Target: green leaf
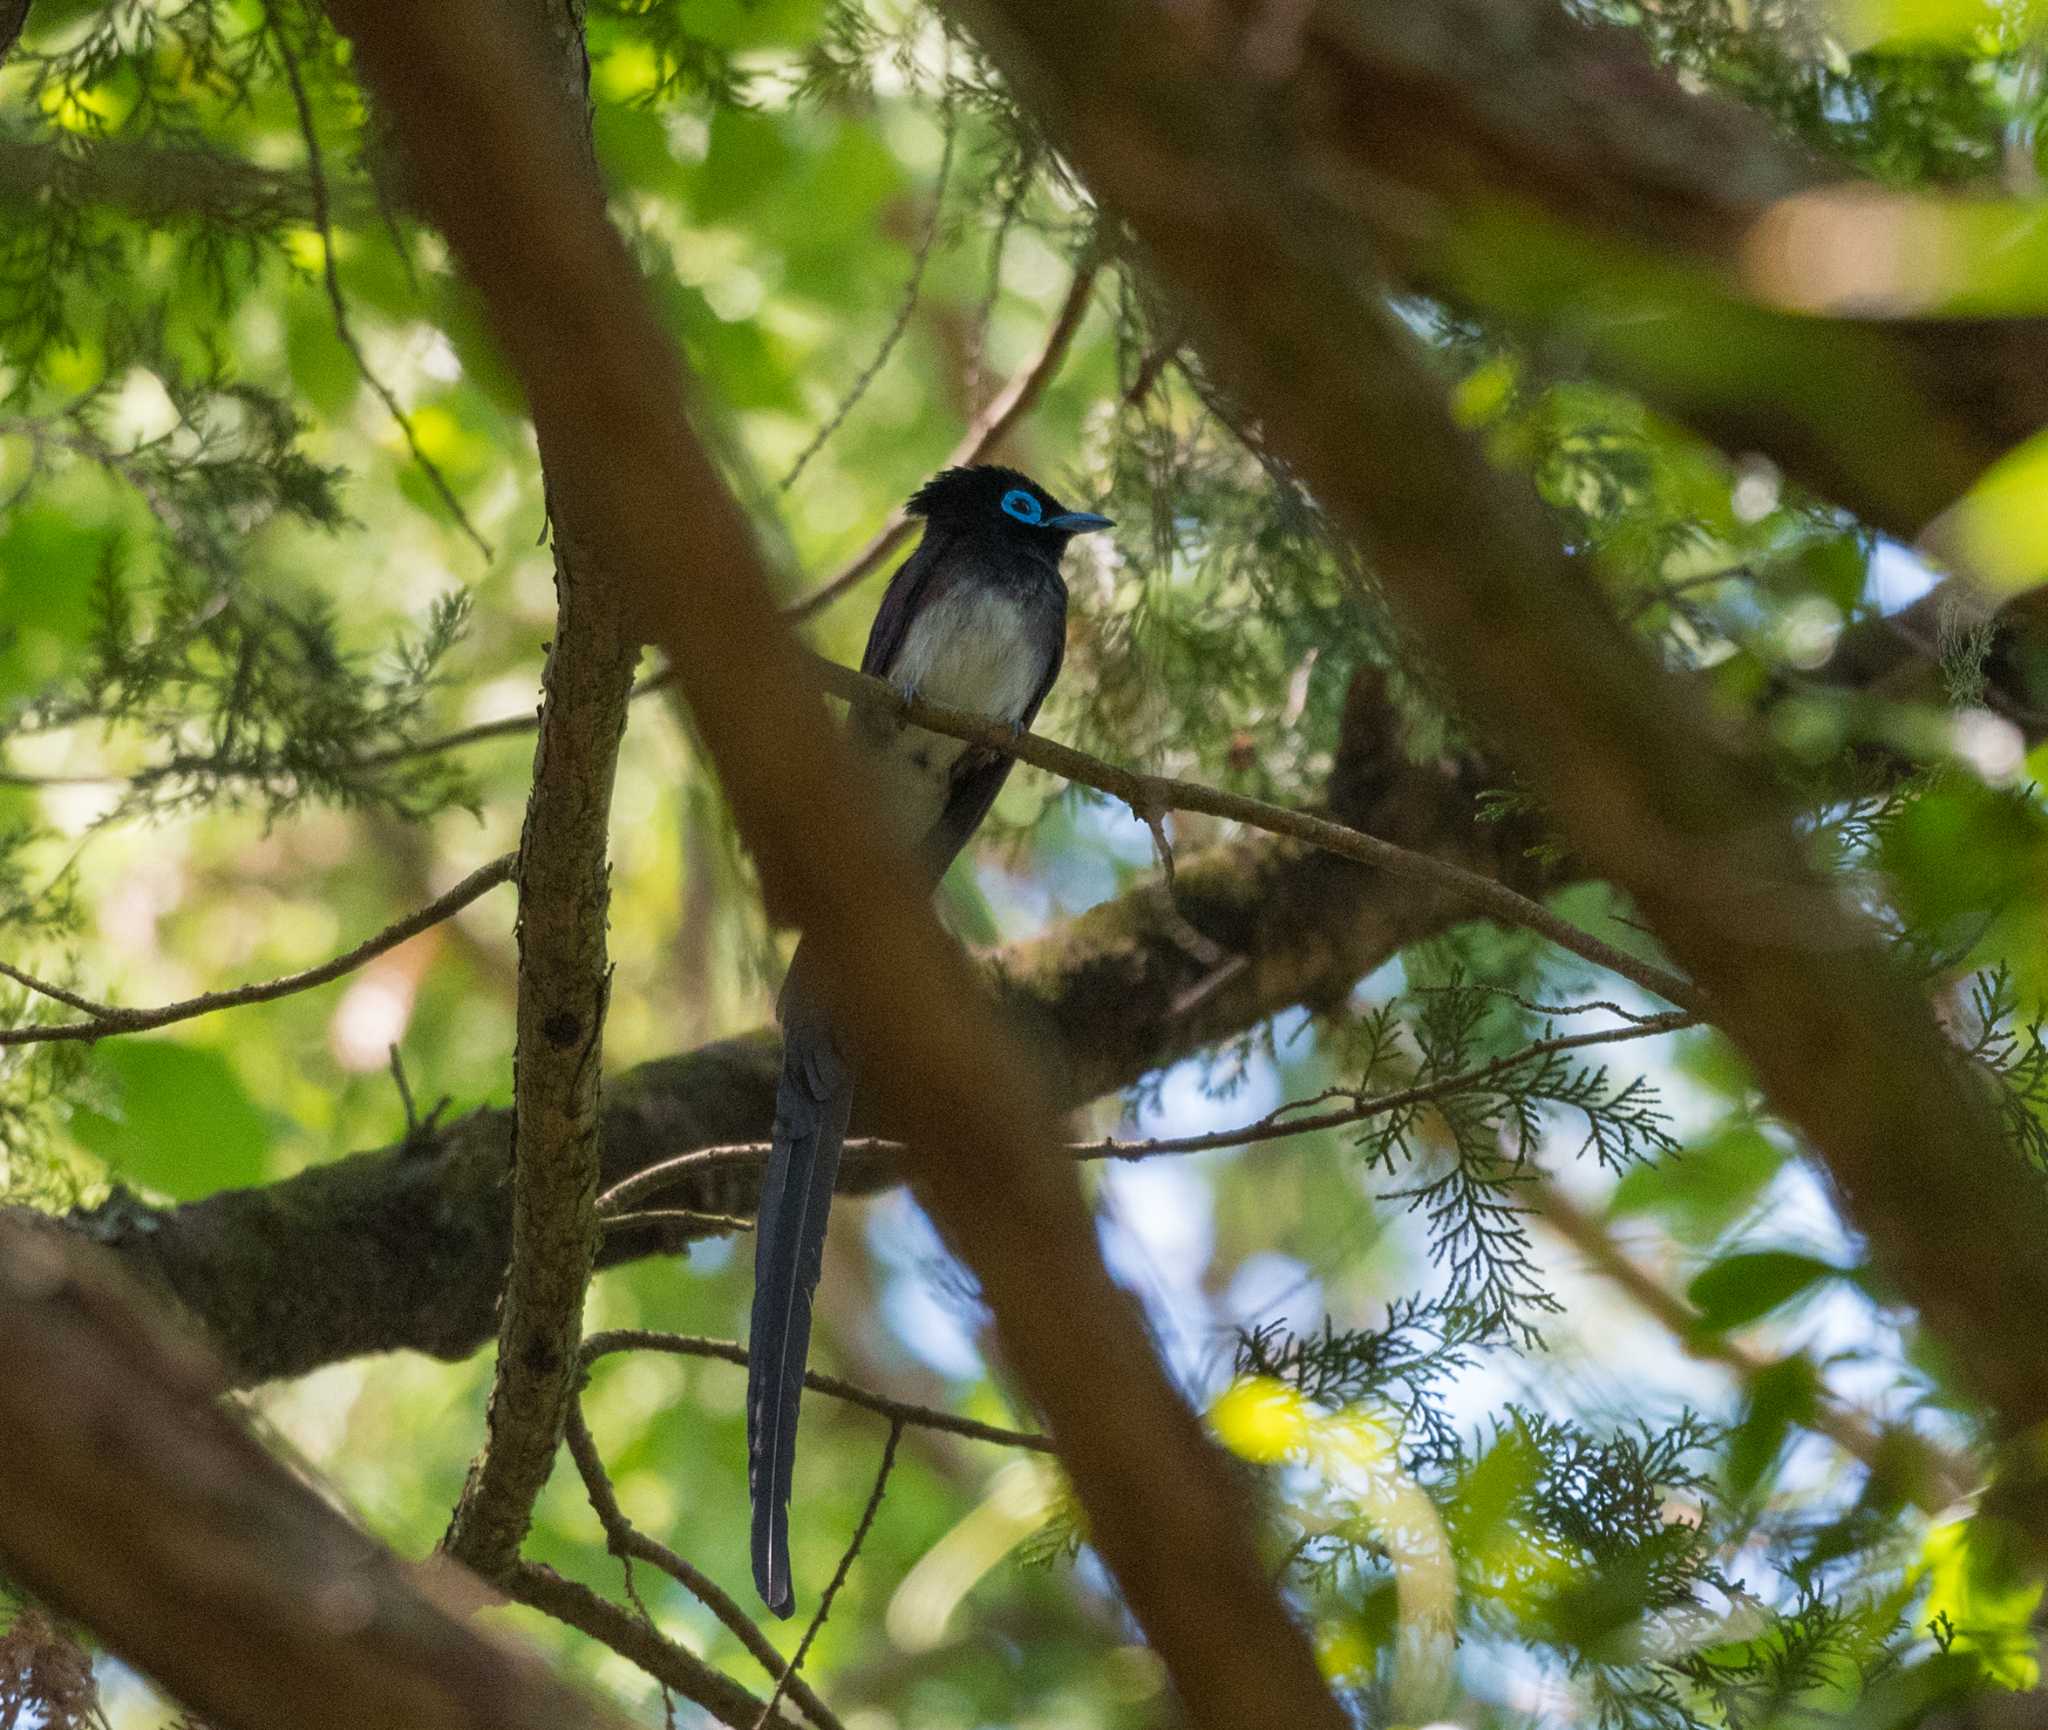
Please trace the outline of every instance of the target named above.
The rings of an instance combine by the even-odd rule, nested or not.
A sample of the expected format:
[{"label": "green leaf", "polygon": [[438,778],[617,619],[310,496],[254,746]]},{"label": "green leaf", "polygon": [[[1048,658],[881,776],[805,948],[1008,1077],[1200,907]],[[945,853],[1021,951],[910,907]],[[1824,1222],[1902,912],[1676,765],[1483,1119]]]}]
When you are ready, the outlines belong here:
[{"label": "green leaf", "polygon": [[1722,1258],[1703,1270],[1691,1283],[1687,1296],[1700,1312],[1700,1327],[1718,1333],[1752,1322],[1792,1300],[1820,1282],[1840,1276],[1843,1271],[1827,1261],[1795,1251],[1769,1250],[1739,1253]]},{"label": "green leaf", "polygon": [[1729,1226],[1751,1204],[1782,1168],[1785,1153],[1753,1123],[1733,1124],[1702,1145],[1629,1169],[1616,1187],[1609,1208],[1614,1216],[1654,1212],[1696,1240],[1708,1238]]},{"label": "green leaf", "polygon": [[1751,1380],[1747,1409],[1741,1422],[1730,1435],[1726,1455],[1726,1469],[1731,1489],[1744,1495],[1759,1484],[1778,1457],[1793,1426],[1810,1420],[1816,1408],[1819,1391],[1818,1376],[1809,1360],[1800,1355],[1769,1366]]},{"label": "green leaf", "polygon": [[81,525],[79,514],[42,505],[15,507],[0,530],[0,704],[56,677],[75,648],[86,640],[92,621],[92,592],[108,545],[105,531],[89,521]]},{"label": "green leaf", "polygon": [[84,1106],[74,1111],[69,1128],[78,1145],[105,1160],[125,1181],[181,1199],[195,1199],[229,1187],[252,1184],[264,1178],[272,1125],[264,1112],[250,1099],[225,1056],[215,1051],[161,1040],[119,1039],[102,1044],[94,1053],[93,1073],[113,1096],[107,1114]]}]

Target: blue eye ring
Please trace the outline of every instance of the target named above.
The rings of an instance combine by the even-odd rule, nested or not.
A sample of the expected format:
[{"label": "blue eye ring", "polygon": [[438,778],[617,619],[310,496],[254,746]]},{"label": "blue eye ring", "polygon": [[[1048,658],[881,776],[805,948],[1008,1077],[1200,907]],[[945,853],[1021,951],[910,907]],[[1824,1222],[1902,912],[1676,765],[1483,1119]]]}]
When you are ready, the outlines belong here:
[{"label": "blue eye ring", "polygon": [[1007,514],[1028,525],[1039,526],[1043,519],[1043,509],[1038,499],[1031,493],[1022,489],[1012,489],[1003,496],[999,507]]}]

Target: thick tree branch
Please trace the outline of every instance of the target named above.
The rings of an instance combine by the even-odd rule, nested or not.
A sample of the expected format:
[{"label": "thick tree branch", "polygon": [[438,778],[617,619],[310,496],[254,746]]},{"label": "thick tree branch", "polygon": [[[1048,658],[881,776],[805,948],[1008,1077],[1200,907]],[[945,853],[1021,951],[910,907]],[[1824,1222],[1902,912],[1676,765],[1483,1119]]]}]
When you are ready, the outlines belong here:
[{"label": "thick tree branch", "polygon": [[[1335,1727],[1343,1723],[1304,1636],[1278,1601],[1250,1536],[1249,1509],[1235,1476],[1163,1371],[1132,1298],[1108,1277],[1072,1168],[1042,1155],[1056,1131],[1049,1095],[915,889],[909,863],[872,830],[865,775],[831,730],[733,502],[685,419],[682,369],[619,238],[594,202],[559,115],[502,97],[538,81],[534,43],[487,0],[449,0],[429,13],[332,0],[419,176],[422,197],[474,287],[526,393],[554,498],[637,601],[641,626],[666,652],[759,872],[771,917],[799,921],[821,965],[823,996],[879,1104],[910,1143],[918,1193],[983,1284],[1003,1349],[1058,1440],[1098,1548],[1169,1671],[1194,1722],[1221,1730],[1265,1723]],[[1094,1318],[1090,1351],[1073,1353],[1068,1322],[1077,1308]],[[686,610],[675,595],[679,562],[688,574]]]},{"label": "thick tree branch", "polygon": [[[1281,13],[1243,3],[1207,8],[1179,32],[1205,59],[1234,65],[1240,91],[1255,86],[1319,194],[1399,281],[1496,314],[1570,361],[1587,362],[1735,453],[1762,451],[1789,473],[1877,526],[1910,539],[2005,450],[2048,421],[2048,320],[1817,318],[1786,298],[1785,235],[1803,194],[1876,190],[1819,162],[1733,98],[1689,92],[1626,31],[1588,25],[1548,0],[1319,0]],[[1155,187],[1180,200],[1238,196],[1164,158],[1149,170]],[[1241,233],[1217,244],[1249,250]]]},{"label": "thick tree branch", "polygon": [[409,1566],[338,1514],[315,1490],[269,1456],[220,1399],[222,1372],[189,1338],[173,1334],[98,1252],[47,1226],[0,1218],[0,1434],[0,1569],[56,1609],[92,1627],[111,1649],[224,1730],[360,1730],[623,1730],[622,1721],[471,1626],[455,1569]]},{"label": "thick tree branch", "polygon": [[[1992,1111],[1915,995],[1891,971],[1868,929],[1808,867],[1784,797],[1755,761],[1735,751],[1693,690],[1659,671],[1616,624],[1585,570],[1564,557],[1527,483],[1498,472],[1448,418],[1440,388],[1361,272],[1372,238],[1356,215],[1331,198],[1312,130],[1203,30],[1215,18],[1141,0],[956,0],[962,12],[1104,201],[1127,216],[1165,282],[1198,321],[1195,340],[1262,423],[1265,436],[1376,563],[1465,706],[1549,805],[1586,864],[1628,890],[1756,1071],[1771,1101],[1827,1161],[1877,1258],[2016,1436],[2048,1422],[2048,1359],[2038,1350],[2038,1317],[2048,1310],[2048,1200],[2003,1144]],[[2035,1533],[2048,1541],[2048,1509],[2033,1507]],[[1116,65],[1113,83],[1083,72]]]},{"label": "thick tree branch", "polygon": [[[597,1255],[603,1031],[611,980],[605,933],[609,900],[608,822],[640,642],[628,620],[627,585],[606,557],[586,500],[575,488],[549,486],[558,616],[546,666],[532,785],[520,847],[516,1048],[514,1066],[512,1231],[486,1440],[471,1469],[444,1540],[448,1551],[488,1578],[499,1579],[513,1563],[560,1444],[574,1392],[575,1358],[585,1294]],[[547,87],[568,126],[573,194],[602,222],[603,197],[587,136],[587,66],[580,34],[571,31]]]}]

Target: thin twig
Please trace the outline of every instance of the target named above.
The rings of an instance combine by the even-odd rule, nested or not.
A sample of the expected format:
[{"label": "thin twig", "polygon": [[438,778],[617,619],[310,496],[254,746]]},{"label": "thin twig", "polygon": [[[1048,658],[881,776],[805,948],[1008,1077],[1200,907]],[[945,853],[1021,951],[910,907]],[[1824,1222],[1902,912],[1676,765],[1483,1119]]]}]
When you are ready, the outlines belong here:
[{"label": "thin twig", "polygon": [[472,523],[439,466],[422,448],[410,416],[370,365],[353,330],[337,272],[329,194],[314,115],[297,56],[285,24],[273,4],[266,8],[268,22],[295,105],[308,158],[308,175],[314,218],[321,242],[324,283],[337,337],[350,353],[363,380],[379,398],[398,425],[411,454],[460,529],[488,564],[494,552]]},{"label": "thin twig", "polygon": [[1690,982],[1664,968],[1625,953],[1495,880],[1451,861],[1404,848],[1323,817],[1199,784],[1114,766],[1072,748],[967,711],[906,697],[888,682],[816,656],[813,663],[830,691],[863,707],[890,713],[923,729],[990,748],[1121,800],[1139,815],[1179,810],[1204,813],[1298,840],[1359,863],[1434,882],[1503,922],[1529,928],[1572,952],[1699,1016],[1708,1013],[1707,1001]]},{"label": "thin twig", "polygon": [[[1066,296],[1037,357],[987,404],[946,459],[945,467],[969,466],[983,460],[1039,400],[1063,362],[1088,309],[1101,259],[1091,250],[1077,265]],[[899,508],[876,536],[837,573],[785,608],[784,616],[799,622],[813,617],[879,567],[910,535],[916,521]]]},{"label": "thin twig", "polygon": [[1673,1012],[1639,1023],[1540,1040],[1467,1070],[1385,1094],[1355,1099],[1351,1105],[1324,1113],[1288,1116],[1308,1101],[1284,1105],[1256,1122],[1233,1129],[1186,1136],[1127,1142],[1110,1138],[1070,1146],[1069,1153],[1081,1160],[1113,1159],[1131,1161],[1164,1155],[1180,1155],[1243,1146],[1348,1127],[1410,1107],[1478,1089],[1535,1062],[1566,1051],[1659,1036],[1699,1025],[1699,1018],[1684,1012]]},{"label": "thin twig", "polygon": [[748,1232],[754,1230],[754,1220],[743,1216],[689,1209],[673,1208],[669,1209],[649,1209],[608,1215],[603,1218],[602,1229],[607,1232],[663,1224],[681,1224],[700,1230],[718,1232]]},{"label": "thin twig", "polygon": [[[696,1171],[755,1164],[765,1157],[770,1143],[763,1141],[719,1145],[702,1148],[652,1164],[626,1177],[598,1197],[597,1206],[600,1216],[614,1217],[627,1201]],[[878,1137],[848,1137],[841,1151],[858,1156],[875,1154],[892,1155],[901,1152],[901,1143]]]},{"label": "thin twig", "polygon": [[1018,155],[1016,175],[1002,202],[989,247],[988,273],[984,293],[971,322],[966,367],[966,396],[970,405],[979,397],[985,378],[986,345],[992,320],[1001,294],[1003,266],[1009,238],[1033,181],[1037,159],[1036,140],[1025,143]]},{"label": "thin twig", "polygon": [[[1125,1141],[1109,1138],[1067,1144],[1061,1151],[1080,1162],[1113,1159],[1125,1162],[1235,1148],[1350,1127],[1398,1111],[1482,1087],[1529,1064],[1567,1051],[1661,1036],[1699,1025],[1700,1017],[1680,1011],[1632,1019],[1629,1025],[1547,1038],[1472,1068],[1389,1093],[1365,1096],[1343,1089],[1328,1089],[1312,1098],[1287,1102],[1254,1122],[1227,1129],[1184,1136]],[[677,1178],[714,1165],[761,1163],[773,1144],[757,1141],[708,1147],[653,1164],[623,1180],[599,1202],[663,1187]],[[848,1140],[847,1150],[891,1156],[903,1152],[902,1143],[871,1137]],[[1350,1105],[1322,1113],[1293,1115],[1331,1098],[1349,1099]],[[659,1217],[635,1214],[626,1218]]]},{"label": "thin twig", "polygon": [[1143,359],[1121,399],[1121,407],[1136,408],[1150,394],[1167,367],[1179,352],[1185,339],[1180,334],[1155,346]]},{"label": "thin twig", "polygon": [[123,1008],[91,1001],[0,962],[0,974],[31,990],[86,1013],[92,1020],[79,1022],[0,1028],[0,1047],[66,1040],[92,1041],[114,1035],[141,1032],[226,1009],[274,1000],[328,983],[437,924],[516,874],[517,854],[506,854],[471,873],[446,893],[342,955],[307,971],[151,1008]]},{"label": "thin twig", "polygon": [[921,294],[922,283],[939,238],[952,172],[959,129],[957,110],[949,101],[943,111],[943,144],[929,218],[917,250],[895,319],[878,349],[833,412],[799,454],[778,484],[778,492],[788,492],[815,456],[844,423],[896,349],[909,326]]},{"label": "thin twig", "polygon": [[[782,1687],[822,1730],[845,1730],[837,1717],[808,1684],[791,1675],[791,1668],[756,1622],[716,1582],[675,1551],[637,1529],[623,1511],[605,1468],[579,1399],[572,1401],[565,1427],[565,1440],[585,1485],[588,1500],[606,1534],[609,1548],[629,1571],[635,1557],[667,1573],[708,1607],[763,1667],[779,1690],[769,1709],[780,1700]],[[643,1617],[652,1625],[642,1605]]]},{"label": "thin twig", "polygon": [[779,1681],[753,1730],[765,1730],[785,1688],[794,1686],[799,1669],[828,1617],[835,1598],[847,1578],[881,1507],[903,1432],[903,1423],[892,1422],[872,1491],[850,1541],[785,1674]]},{"label": "thin twig", "polygon": [[[878,1413],[901,1423],[960,1436],[968,1439],[1051,1454],[1059,1451],[1051,1438],[1038,1433],[1005,1428],[877,1394],[831,1376],[807,1371],[804,1384],[811,1390]],[[716,1359],[744,1367],[748,1361],[747,1349],[736,1342],[639,1329],[614,1329],[591,1334],[584,1340],[578,1360],[584,1368],[600,1356],[635,1350],[650,1350],[685,1356]]]},{"label": "thin twig", "polygon": [[[544,1566],[521,1560],[514,1562],[499,1583],[509,1597],[584,1633],[700,1706],[734,1730],[759,1730],[762,1701],[751,1691],[591,1589]],[[800,1730],[800,1725],[779,1713],[773,1721],[778,1730]]]},{"label": "thin twig", "polygon": [[388,1065],[404,1111],[408,1142],[417,1134],[420,1124],[414,1100],[404,1068],[399,1044],[394,1041],[388,1046]]}]

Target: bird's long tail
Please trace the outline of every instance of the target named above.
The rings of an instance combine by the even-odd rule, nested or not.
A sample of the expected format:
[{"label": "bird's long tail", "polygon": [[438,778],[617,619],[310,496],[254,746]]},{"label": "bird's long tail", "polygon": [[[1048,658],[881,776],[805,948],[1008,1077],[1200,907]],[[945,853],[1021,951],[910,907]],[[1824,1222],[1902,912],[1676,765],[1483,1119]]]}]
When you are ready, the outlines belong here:
[{"label": "bird's long tail", "polygon": [[784,1055],[777,1093],[772,1143],[757,1215],[754,1296],[750,1331],[747,1409],[753,1564],[758,1593],[771,1611],[786,1618],[794,1609],[788,1550],[788,1505],[792,1489],[796,1429],[811,1330],[812,1297],[819,1278],[829,1210],[851,1106],[853,1079],[819,1007],[804,987],[801,946],[782,995]]}]

